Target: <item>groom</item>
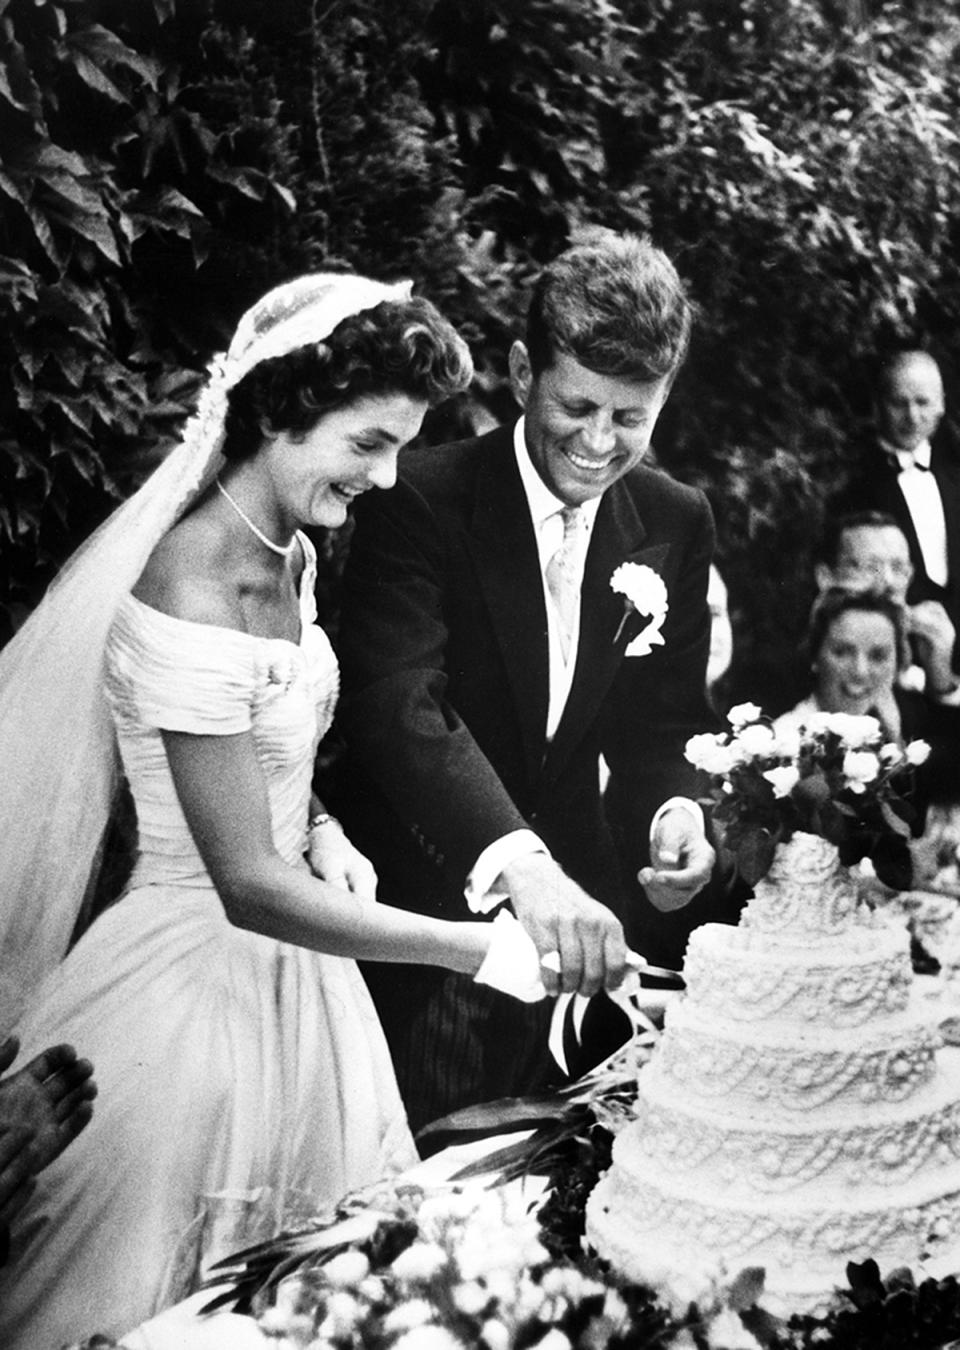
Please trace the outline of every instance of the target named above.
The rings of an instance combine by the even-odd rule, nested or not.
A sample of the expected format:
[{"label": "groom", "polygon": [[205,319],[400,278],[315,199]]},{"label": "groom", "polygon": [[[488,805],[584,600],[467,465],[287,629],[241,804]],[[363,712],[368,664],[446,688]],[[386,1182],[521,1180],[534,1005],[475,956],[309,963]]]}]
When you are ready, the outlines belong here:
[{"label": "groom", "polygon": [[[681,755],[686,738],[710,722],[703,691],[710,632],[706,593],[713,538],[712,517],[702,494],[641,463],[689,341],[691,306],[671,262],[645,240],[606,235],[567,251],[546,269],[533,291],[525,341],[515,341],[509,356],[511,386],[524,415],[517,424],[456,445],[405,453],[398,485],[358,501],[341,611],[342,690],[339,721],[348,749],[337,807],[345,828],[377,868],[380,899],[450,919],[509,903],[544,957],[546,987],[591,993],[622,978],[625,941],[656,961],[664,926],[692,923],[676,914],[707,882],[714,859],[697,806],[669,798],[689,789],[691,774]],[[364,969],[383,1021],[413,1128],[466,1104],[535,1090],[551,1081],[545,1034],[552,1002],[526,1005],[442,971],[372,965]],[[611,773],[605,799],[600,790],[600,755]]]}]

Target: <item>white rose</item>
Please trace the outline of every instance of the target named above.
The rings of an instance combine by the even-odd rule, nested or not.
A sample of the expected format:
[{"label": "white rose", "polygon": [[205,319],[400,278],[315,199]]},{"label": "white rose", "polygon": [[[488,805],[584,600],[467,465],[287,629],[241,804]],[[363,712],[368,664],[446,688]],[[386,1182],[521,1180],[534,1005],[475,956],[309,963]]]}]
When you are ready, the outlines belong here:
[{"label": "white rose", "polygon": [[844,754],[843,765],[843,772],[849,783],[851,790],[855,792],[864,792],[866,784],[875,780],[880,770],[880,760],[875,752],[851,749]]},{"label": "white rose", "polygon": [[686,759],[697,769],[705,769],[705,759],[712,757],[717,748],[725,745],[725,740],[721,736],[710,733],[702,733],[690,737],[686,743],[684,754]]},{"label": "white rose", "polygon": [[926,741],[920,740],[916,740],[907,744],[904,751],[905,757],[908,763],[915,766],[919,766],[926,762],[931,752],[931,747]]},{"label": "white rose", "polygon": [[733,728],[737,730],[760,719],[762,715],[762,710],[757,704],[746,702],[731,708],[728,714],[728,720]]},{"label": "white rose", "polygon": [[744,727],[738,734],[734,743],[739,745],[751,758],[772,755],[776,739],[772,728],[762,723],[756,723]]},{"label": "white rose", "polygon": [[879,721],[874,717],[867,715],[858,715],[842,713],[829,714],[829,729],[839,736],[846,747],[855,750],[876,742],[881,735],[882,730]]},{"label": "white rose", "polygon": [[786,726],[779,730],[775,730],[775,741],[773,749],[773,753],[779,758],[790,760],[794,760],[799,756],[801,747],[801,734],[799,728],[795,726]]},{"label": "white rose", "polygon": [[799,769],[794,765],[787,765],[772,768],[763,772],[762,777],[771,784],[775,797],[780,798],[788,796],[799,779]]}]

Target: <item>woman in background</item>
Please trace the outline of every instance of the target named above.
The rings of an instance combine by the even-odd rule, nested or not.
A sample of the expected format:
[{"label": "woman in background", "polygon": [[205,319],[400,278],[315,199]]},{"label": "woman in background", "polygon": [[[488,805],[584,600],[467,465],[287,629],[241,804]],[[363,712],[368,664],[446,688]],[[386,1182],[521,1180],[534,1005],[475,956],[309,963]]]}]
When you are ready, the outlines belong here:
[{"label": "woman in background", "polygon": [[776,721],[778,728],[803,724],[816,712],[839,712],[877,717],[888,740],[900,743],[922,738],[931,744],[932,754],[918,775],[918,801],[923,805],[960,793],[960,709],[941,704],[917,691],[900,687],[897,677],[909,662],[908,621],[904,607],[884,592],[833,587],[824,591],[813,604],[804,643],[813,679],[812,693]]}]

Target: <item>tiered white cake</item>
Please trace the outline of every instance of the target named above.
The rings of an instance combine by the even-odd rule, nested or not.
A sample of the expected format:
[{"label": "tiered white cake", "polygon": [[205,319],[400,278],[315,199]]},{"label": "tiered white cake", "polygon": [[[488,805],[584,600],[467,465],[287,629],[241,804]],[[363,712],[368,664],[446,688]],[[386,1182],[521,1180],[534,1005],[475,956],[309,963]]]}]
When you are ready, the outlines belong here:
[{"label": "tiered white cake", "polygon": [[586,1240],[616,1268],[639,1282],[686,1284],[691,1271],[724,1265],[730,1276],[748,1265],[766,1268],[766,1306],[778,1312],[824,1309],[834,1289],[846,1285],[845,1263],[875,1257],[883,1273],[910,1264],[960,1231],[960,1091],[938,1063],[937,1022],[913,990],[907,930],[861,904],[831,845],[815,836],[800,833],[779,850],[769,876],[758,884],[738,927],[708,924],[692,933],[684,966],[687,993],[667,1010],[662,1038],[638,1078],[637,1116],[615,1139],[612,1166],[589,1198]]}]

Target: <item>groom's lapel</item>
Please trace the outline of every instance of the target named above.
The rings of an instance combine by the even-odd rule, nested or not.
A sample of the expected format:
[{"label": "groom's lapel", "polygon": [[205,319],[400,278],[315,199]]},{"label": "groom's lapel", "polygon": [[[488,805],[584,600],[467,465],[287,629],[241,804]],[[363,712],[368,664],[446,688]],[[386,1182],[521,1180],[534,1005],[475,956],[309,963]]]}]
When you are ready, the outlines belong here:
[{"label": "groom's lapel", "polygon": [[505,434],[490,443],[489,461],[478,475],[469,538],[478,578],[515,697],[530,776],[536,775],[542,758],[549,689],[547,625],[537,546],[528,506],[513,451],[512,429],[504,429]]},{"label": "groom's lapel", "polygon": [[643,545],[648,533],[632,496],[623,483],[617,482],[604,494],[597,516],[586,561],[581,598],[581,621],[577,666],[568,701],[544,765],[543,786],[556,776],[595,716],[619,668],[628,642],[636,635],[641,620],[632,614],[623,625],[624,597],[612,590],[610,580],[616,568],[626,561],[645,564],[662,573],[669,544]]}]

